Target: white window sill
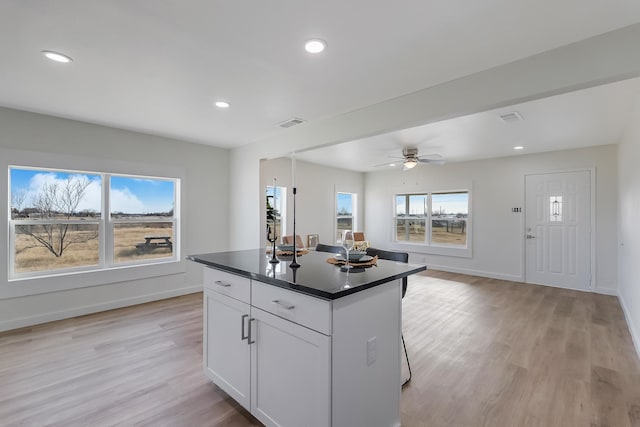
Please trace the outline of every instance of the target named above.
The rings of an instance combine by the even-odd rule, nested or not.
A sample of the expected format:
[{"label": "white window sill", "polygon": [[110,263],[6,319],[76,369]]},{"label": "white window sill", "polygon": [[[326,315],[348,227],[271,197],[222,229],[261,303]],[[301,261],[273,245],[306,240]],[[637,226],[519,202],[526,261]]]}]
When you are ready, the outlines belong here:
[{"label": "white window sill", "polygon": [[457,247],[442,245],[428,245],[415,243],[393,242],[391,244],[391,248],[395,250],[399,250],[407,252],[456,257],[465,258],[472,258],[472,251],[471,247]]},{"label": "white window sill", "polygon": [[83,271],[61,274],[56,274],[26,278],[12,279],[7,282],[6,286],[0,287],[0,299],[5,299],[88,287],[123,282],[183,273],[186,271],[186,260],[172,259],[167,261],[161,261],[154,263],[122,266],[107,268],[99,270]]}]

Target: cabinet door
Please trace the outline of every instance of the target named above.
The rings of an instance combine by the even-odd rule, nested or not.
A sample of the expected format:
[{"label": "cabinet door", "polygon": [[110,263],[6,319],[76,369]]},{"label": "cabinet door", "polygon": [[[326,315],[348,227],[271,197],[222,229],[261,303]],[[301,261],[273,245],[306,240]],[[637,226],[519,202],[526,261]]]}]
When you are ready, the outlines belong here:
[{"label": "cabinet door", "polygon": [[325,427],[330,425],[330,337],[252,307],[252,338],[254,342],[251,346],[252,367],[251,390],[252,397],[251,413],[267,426],[295,427],[304,426],[321,426]]},{"label": "cabinet door", "polygon": [[203,345],[205,374],[217,385],[248,410],[250,410],[250,358],[251,352],[247,337],[250,308],[248,304],[218,293],[205,289],[204,316],[204,340]]}]

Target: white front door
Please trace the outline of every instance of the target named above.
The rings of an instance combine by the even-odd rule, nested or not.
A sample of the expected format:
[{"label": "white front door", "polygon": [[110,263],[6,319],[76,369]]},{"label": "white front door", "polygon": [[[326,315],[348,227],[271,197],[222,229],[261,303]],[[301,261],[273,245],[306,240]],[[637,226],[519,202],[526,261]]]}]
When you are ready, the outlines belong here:
[{"label": "white front door", "polygon": [[525,282],[530,283],[552,285],[566,288],[587,290],[591,288],[591,229],[591,182],[590,171],[526,175],[525,183]]}]

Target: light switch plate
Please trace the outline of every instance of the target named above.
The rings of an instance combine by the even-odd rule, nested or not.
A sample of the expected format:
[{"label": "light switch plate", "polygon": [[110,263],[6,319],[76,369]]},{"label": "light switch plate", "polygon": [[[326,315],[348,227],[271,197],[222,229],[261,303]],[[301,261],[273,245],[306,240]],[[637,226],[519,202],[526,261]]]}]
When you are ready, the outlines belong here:
[{"label": "light switch plate", "polygon": [[377,337],[374,336],[367,341],[367,366],[369,366],[373,364],[377,359]]}]

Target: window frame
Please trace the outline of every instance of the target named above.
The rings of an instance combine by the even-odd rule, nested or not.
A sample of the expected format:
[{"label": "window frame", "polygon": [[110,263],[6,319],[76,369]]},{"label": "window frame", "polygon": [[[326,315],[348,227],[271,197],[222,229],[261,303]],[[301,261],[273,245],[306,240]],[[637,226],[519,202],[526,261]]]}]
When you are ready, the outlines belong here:
[{"label": "window frame", "polygon": [[[392,224],[390,236],[391,244],[392,249],[418,253],[468,258],[473,257],[472,232],[472,189],[470,184],[467,188],[443,189],[409,192],[396,193],[392,195],[392,215],[391,213]],[[468,211],[466,221],[466,246],[435,243],[432,242],[432,195],[437,194],[462,193],[466,192],[468,196]],[[427,211],[425,217],[425,242],[414,242],[397,240],[397,221],[399,218],[397,214],[397,197],[405,196],[407,210],[410,196],[427,196]]]},{"label": "window frame", "polygon": [[[357,231],[357,203],[358,203],[357,199],[358,193],[354,192],[346,191],[335,191],[334,200],[334,221],[333,223],[334,235],[336,239],[336,243],[340,241],[340,237],[338,237],[338,229],[339,231],[338,222],[338,218],[351,218],[351,231]],[[351,196],[351,216],[338,216],[338,198],[340,194],[347,194]]]},{"label": "window frame", "polygon": [[[0,239],[5,239],[6,244],[0,246],[0,258],[8,260],[11,249],[9,240],[11,212],[8,167],[12,167],[65,171],[88,171],[93,174],[109,174],[136,177],[145,177],[163,179],[175,179],[174,234],[174,257],[154,259],[148,262],[131,264],[118,263],[109,268],[83,270],[79,271],[48,270],[45,274],[29,277],[9,278],[9,264],[3,262],[0,266],[0,299],[12,298],[108,284],[127,287],[127,282],[185,273],[187,269],[186,261],[181,255],[181,250],[187,246],[184,231],[185,225],[181,218],[186,201],[183,189],[186,184],[186,172],[184,168],[168,165],[142,163],[50,153],[28,151],[0,148],[0,167],[4,167],[7,172],[0,180],[0,197],[4,198],[7,208],[0,211],[0,220],[4,220],[5,226],[0,229]],[[103,194],[107,189],[103,182]]]},{"label": "window frame", "polygon": [[[150,264],[156,264],[160,262],[167,262],[174,261],[178,258],[180,253],[179,222],[176,217],[176,210],[179,210],[177,195],[177,189],[180,184],[180,180],[174,178],[142,176],[138,175],[109,173],[104,176],[106,191],[106,196],[103,192],[103,205],[108,212],[106,224],[107,232],[105,233],[106,245],[100,248],[105,248],[105,254],[104,261],[112,268],[126,266]],[[173,181],[174,185],[174,214],[172,217],[160,218],[148,218],[142,217],[131,219],[113,218],[111,210],[111,176],[131,178],[150,179],[168,181]],[[172,223],[173,237],[172,256],[168,257],[152,258],[144,260],[140,260],[117,262],[114,259],[115,245],[115,229],[117,224],[135,224],[137,223]]]},{"label": "window frame", "polygon": [[[410,194],[396,194],[394,198],[394,241],[400,243],[412,244],[409,237],[408,240],[397,240],[397,226],[399,220],[404,220],[407,238],[409,234],[409,229],[407,226],[407,221],[411,220],[411,214],[409,213],[410,203],[411,196],[423,196],[427,198],[427,203],[425,215],[419,215],[413,218],[416,219],[421,219],[425,221],[425,241],[420,243],[415,241],[414,244],[420,244],[418,245],[426,244],[431,245],[431,236],[430,232],[431,227],[430,224],[431,200],[430,193],[412,193]],[[399,197],[404,197],[405,201],[405,212],[404,217],[400,217],[397,212],[397,202]]]},{"label": "window frame", "polygon": [[[276,244],[278,244],[282,241],[282,237],[286,235],[287,231],[287,193],[288,187],[280,186],[276,185],[275,188],[279,190],[280,194],[280,198],[276,200],[280,206],[279,215],[280,235],[277,236],[277,240]],[[266,201],[268,196],[274,195],[268,193],[273,191],[274,186],[271,184],[265,185],[264,209],[265,215],[264,217],[266,221]],[[265,236],[263,236],[263,243],[266,247],[272,245],[266,239],[266,228],[265,230]]]},{"label": "window frame", "polygon": [[[46,173],[53,172],[68,174],[83,174],[100,176],[101,192],[101,203],[100,216],[92,220],[81,219],[37,220],[17,220],[9,217],[10,236],[9,249],[9,281],[20,280],[44,276],[64,275],[70,273],[112,269],[124,266],[133,266],[176,261],[180,250],[179,240],[174,239],[174,243],[171,256],[119,262],[115,261],[115,230],[117,224],[149,223],[172,223],[172,230],[176,230],[179,224],[175,216],[163,218],[149,218],[141,217],[130,219],[114,218],[111,211],[111,177],[116,176],[135,179],[148,179],[168,181],[172,181],[174,186],[174,195],[173,206],[177,206],[176,195],[176,189],[181,181],[175,178],[143,176],[139,175],[73,170],[64,170],[38,167],[10,165],[8,171],[10,176],[12,169],[41,171]],[[42,224],[67,224],[71,225],[98,224],[98,264],[21,273],[15,272],[15,246],[16,240],[15,227],[21,225],[39,225]],[[10,196],[7,201],[11,205]],[[11,196],[11,188],[8,195]]]}]

